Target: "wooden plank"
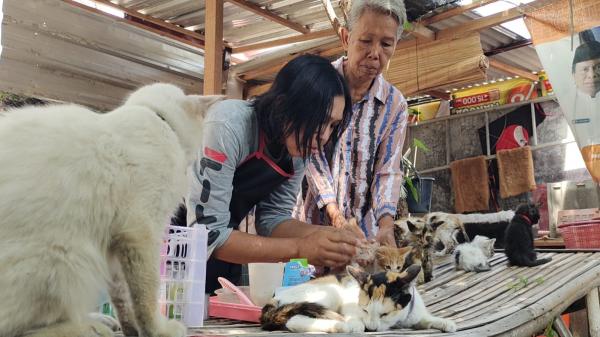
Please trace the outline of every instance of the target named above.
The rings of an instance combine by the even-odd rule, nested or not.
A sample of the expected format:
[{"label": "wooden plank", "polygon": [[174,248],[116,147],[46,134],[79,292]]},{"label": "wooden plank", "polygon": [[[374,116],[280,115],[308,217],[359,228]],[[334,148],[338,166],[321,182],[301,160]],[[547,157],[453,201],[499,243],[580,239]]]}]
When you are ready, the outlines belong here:
[{"label": "wooden plank", "polygon": [[331,2],[331,0],[322,0],[323,6],[325,7],[325,11],[333,28],[333,29],[337,35],[341,38],[341,29],[342,27],[340,22],[336,15],[335,11]]},{"label": "wooden plank", "polygon": [[[554,293],[563,289],[568,289],[571,293],[575,290],[570,286],[565,286],[565,282],[557,282],[546,288],[547,292],[528,298],[518,298],[513,302],[511,304],[509,308],[498,308],[492,311],[488,311],[485,316],[477,315],[476,319],[472,320],[467,324],[462,327],[467,328],[472,328],[482,326],[488,324],[492,321],[496,321],[504,318],[513,316],[520,317],[523,311],[527,311],[530,314],[527,320],[531,320],[544,314],[548,307],[544,308],[537,308],[537,311],[532,311],[531,308],[525,309],[536,304],[543,299],[555,296],[545,296],[550,293]],[[578,268],[571,270],[575,273],[569,280],[569,282],[577,281],[579,276],[585,275],[590,270],[594,270],[599,271],[599,266],[597,261],[591,261],[578,265]],[[595,282],[590,283],[590,286],[596,283],[600,283],[600,279]],[[560,304],[558,303],[554,303],[553,306]]]},{"label": "wooden plank", "polygon": [[250,1],[244,0],[225,0],[231,3],[246,10],[253,12],[253,13],[266,18],[269,20],[277,23],[299,32],[305,34],[310,32],[310,30],[304,26],[286,19],[280,16],[273,12],[263,8],[255,4]]},{"label": "wooden plank", "polygon": [[517,18],[522,16],[522,9],[518,7],[515,7],[490,16],[470,21],[460,25],[442,30],[437,33],[437,39],[455,39],[469,33],[483,30],[503,23]]},{"label": "wooden plank", "polygon": [[598,288],[594,287],[586,296],[586,302],[588,317],[588,323],[589,327],[590,337],[600,337],[600,304],[599,299]]},{"label": "wooden plank", "polygon": [[[492,294],[486,294],[487,300],[476,305],[463,306],[462,308],[452,308],[460,313],[451,316],[456,320],[462,322],[469,322],[476,321],[483,315],[491,315],[496,312],[504,310],[506,316],[508,309],[502,309],[504,305],[510,304],[509,309],[514,305],[513,300],[535,295],[544,290],[543,286],[539,288],[533,280],[538,277],[544,277],[544,284],[550,284],[554,281],[561,283],[562,281],[554,272],[568,271],[570,267],[583,260],[583,258],[575,259],[571,256],[563,260],[563,265],[562,269],[550,268],[553,266],[546,266],[549,268],[544,268],[542,272],[537,272],[528,270],[511,281],[516,282],[520,277],[526,277],[531,280],[527,286],[516,291],[512,290],[507,287],[508,283],[501,283],[499,288]],[[523,273],[523,269],[531,269],[518,267]],[[573,265],[568,263],[574,263]]]},{"label": "wooden plank", "polygon": [[223,44],[223,0],[207,0],[205,3],[205,20],[206,44],[204,64],[205,64],[204,81],[204,95],[210,95],[221,94],[222,90]]},{"label": "wooden plank", "polygon": [[540,331],[544,327],[555,317],[563,311],[571,304],[586,294],[592,287],[600,285],[600,265],[596,264],[590,263],[590,269],[586,270],[582,273],[573,277],[569,282],[569,286],[560,286],[555,288],[551,296],[546,296],[541,298],[516,314],[511,315],[489,324],[483,327],[471,330],[473,333],[478,333],[482,336],[528,336]]},{"label": "wooden plank", "polygon": [[[457,313],[454,317],[464,318],[464,320],[470,319],[476,317],[477,310],[489,311],[493,310],[493,306],[487,306],[485,302],[493,300],[494,305],[501,305],[503,300],[512,298],[519,294],[524,292],[532,288],[529,286],[535,286],[534,280],[539,277],[544,278],[544,282],[548,281],[548,277],[554,277],[556,272],[566,270],[570,267],[583,259],[572,255],[554,258],[560,262],[553,265],[547,264],[545,268],[541,269],[534,268],[510,267],[518,272],[512,274],[510,278],[505,278],[494,287],[491,292],[486,293],[479,296],[475,296],[471,300],[472,302],[467,301],[464,305],[460,305],[453,308]],[[530,280],[528,286],[515,292],[507,286],[516,282],[521,278],[526,278]],[[485,301],[481,301],[482,297]]]},{"label": "wooden plank", "polygon": [[294,43],[335,36],[334,30],[322,30],[318,31],[312,32],[306,34],[283,38],[279,39],[242,46],[232,48],[232,53],[241,53],[253,50],[264,49],[287,44]]},{"label": "wooden plank", "polygon": [[528,71],[521,68],[515,67],[511,65],[490,58],[489,63],[490,67],[492,67],[496,69],[510,74],[515,75],[528,79],[532,81],[538,81],[539,79],[537,75],[535,75]]},{"label": "wooden plank", "polygon": [[422,24],[427,26],[440,21],[462,14],[466,12],[477,8],[492,2],[496,2],[498,0],[479,0],[467,5],[461,6],[448,10],[436,15],[426,18],[421,21]]}]

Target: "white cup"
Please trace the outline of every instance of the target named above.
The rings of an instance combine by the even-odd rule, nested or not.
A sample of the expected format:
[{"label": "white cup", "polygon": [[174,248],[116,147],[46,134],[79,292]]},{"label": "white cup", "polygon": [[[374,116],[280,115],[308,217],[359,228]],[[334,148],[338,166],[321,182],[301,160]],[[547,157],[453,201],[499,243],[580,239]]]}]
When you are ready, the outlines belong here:
[{"label": "white cup", "polygon": [[277,288],[281,287],[283,278],[284,263],[248,263],[249,274],[250,296],[254,304],[261,307],[268,303]]}]

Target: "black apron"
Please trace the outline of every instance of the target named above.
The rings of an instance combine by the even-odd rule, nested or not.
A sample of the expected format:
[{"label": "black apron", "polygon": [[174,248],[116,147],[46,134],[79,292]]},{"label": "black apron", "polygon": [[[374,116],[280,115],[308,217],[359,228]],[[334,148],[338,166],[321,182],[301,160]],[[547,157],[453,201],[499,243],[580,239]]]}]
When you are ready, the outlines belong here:
[{"label": "black apron", "polygon": [[[266,147],[265,137],[261,131],[259,138],[259,149],[245,158],[235,171],[233,179],[233,189],[229,209],[231,215],[229,227],[238,230],[239,225],[253,207],[270,194],[274,190],[294,174],[292,158],[287,154],[281,159],[276,162],[271,159],[265,151]],[[234,283],[239,285],[241,274],[241,265],[227,262],[211,257],[207,262],[206,293],[212,293],[221,287],[217,280],[218,277],[224,277]]]}]

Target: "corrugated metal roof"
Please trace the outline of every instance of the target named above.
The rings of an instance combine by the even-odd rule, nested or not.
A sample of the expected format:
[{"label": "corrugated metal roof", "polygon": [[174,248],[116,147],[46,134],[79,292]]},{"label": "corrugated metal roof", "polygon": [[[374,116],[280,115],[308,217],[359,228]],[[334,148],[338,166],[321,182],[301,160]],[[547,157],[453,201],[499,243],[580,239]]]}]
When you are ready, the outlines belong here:
[{"label": "corrugated metal roof", "polygon": [[161,36],[119,21],[114,18],[92,13],[61,1],[4,1],[2,10],[4,15],[1,29],[0,90],[24,95],[78,103],[102,110],[110,109],[120,104],[131,90],[142,85],[159,81],[174,83],[190,92],[200,93],[202,89],[203,67],[203,51],[198,48]]},{"label": "corrugated metal roof", "polygon": [[[85,28],[89,26],[99,31],[109,30],[110,34],[105,36],[103,50],[99,51],[71,42],[69,54],[79,53],[79,49],[87,50],[89,59],[98,61],[92,66],[82,62],[76,66],[80,69],[90,66],[89,73],[107,82],[116,83],[123,88],[145,82],[136,71],[142,73],[151,68],[154,75],[149,78],[164,79],[166,74],[174,77],[171,81],[199,84],[203,73],[201,51],[194,47],[165,38],[105,17],[90,19],[90,14],[58,1],[63,12],[52,12],[63,25],[60,29],[67,31],[75,29],[71,34],[83,41],[90,39],[95,43],[99,34]],[[300,33],[243,9],[230,2],[224,1],[224,39],[235,46],[244,45],[292,36],[296,36]],[[205,0],[109,0],[116,4],[186,28],[204,32]],[[309,27],[312,32],[331,28],[321,0],[246,0],[269,10],[296,23]],[[256,69],[275,58],[293,54],[299,51],[335,41],[335,37],[327,39],[297,43],[260,53],[248,53],[250,60],[236,66],[235,71]],[[496,60],[531,71],[539,71],[541,66],[534,49],[528,46],[493,56]],[[520,38],[504,28],[494,27],[480,32],[483,49],[487,51],[512,44]],[[405,0],[411,16],[415,16],[438,5],[450,3],[445,8],[453,7],[454,0]],[[430,25],[431,30],[440,30],[466,23],[479,17],[476,13],[469,12]],[[490,68],[487,78],[491,79],[509,75]],[[339,18],[343,17],[340,7],[340,0],[331,0]],[[59,17],[75,10],[82,18],[71,15],[69,20]],[[41,6],[51,6],[45,1],[23,1]],[[258,82],[272,79],[273,74],[268,74],[261,78],[257,78]],[[13,5],[19,1],[5,1],[5,6]],[[22,55],[13,55],[14,63],[21,59]],[[75,62],[68,67],[74,72]],[[88,19],[90,23],[76,23]],[[126,71],[114,71],[120,67]],[[36,46],[37,41],[28,41]],[[47,44],[55,43],[48,39]],[[130,62],[128,66],[120,65]]]}]

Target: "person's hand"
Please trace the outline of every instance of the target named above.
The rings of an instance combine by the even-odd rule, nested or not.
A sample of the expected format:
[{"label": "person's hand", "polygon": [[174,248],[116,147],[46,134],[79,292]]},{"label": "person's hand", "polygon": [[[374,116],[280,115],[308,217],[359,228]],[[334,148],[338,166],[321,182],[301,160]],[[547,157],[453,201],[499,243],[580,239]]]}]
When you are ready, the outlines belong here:
[{"label": "person's hand", "polygon": [[376,240],[382,245],[393,247],[397,247],[394,235],[394,226],[393,218],[388,215],[381,217],[378,223],[379,224],[379,228],[378,232],[376,236]]},{"label": "person's hand", "polygon": [[345,230],[328,230],[324,229],[315,231],[299,240],[298,245],[298,249],[299,257],[303,258],[307,258],[309,263],[318,266],[323,266],[336,267],[345,265],[349,263],[356,253],[356,250],[359,243],[353,233]]},{"label": "person's hand", "polygon": [[325,208],[325,212],[331,224],[334,228],[343,229],[350,231],[360,240],[366,240],[365,234],[360,228],[354,218],[348,221],[343,215],[336,203],[328,203]]},{"label": "person's hand", "polygon": [[336,228],[343,228],[347,225],[347,221],[339,209],[338,205],[335,203],[330,203],[326,205],[325,209],[325,213],[331,225]]}]

